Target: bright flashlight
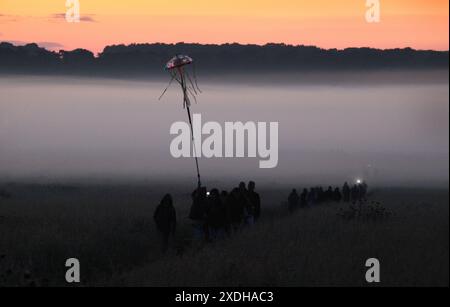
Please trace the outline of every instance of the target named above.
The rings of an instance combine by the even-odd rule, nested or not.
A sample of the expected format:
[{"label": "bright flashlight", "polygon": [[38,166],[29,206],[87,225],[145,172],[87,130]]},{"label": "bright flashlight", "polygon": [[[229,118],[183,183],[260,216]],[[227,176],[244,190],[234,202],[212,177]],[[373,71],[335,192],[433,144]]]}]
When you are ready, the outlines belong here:
[{"label": "bright flashlight", "polygon": [[209,196],[210,194],[209,190],[207,193],[206,191],[206,196]]},{"label": "bright flashlight", "polygon": [[360,179],[356,179],[356,184],[361,184],[362,182],[362,180]]}]

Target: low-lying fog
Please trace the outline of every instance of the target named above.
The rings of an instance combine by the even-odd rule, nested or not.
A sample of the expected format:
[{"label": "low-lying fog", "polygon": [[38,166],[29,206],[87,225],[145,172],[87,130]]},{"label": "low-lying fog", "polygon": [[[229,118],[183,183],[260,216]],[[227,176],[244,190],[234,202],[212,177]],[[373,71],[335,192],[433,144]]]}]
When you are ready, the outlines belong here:
[{"label": "low-lying fog", "polygon": [[[410,81],[406,82],[397,76],[391,83],[389,73],[377,75],[362,82],[357,74],[343,81],[338,75],[328,76],[315,75],[312,82],[294,81],[284,82],[280,79],[247,82],[237,81],[198,80],[202,91],[192,109],[193,113],[201,113],[203,122],[216,121],[222,125],[226,121],[279,122],[279,148],[278,167],[271,169],[259,169],[259,158],[200,158],[200,167],[205,183],[227,180],[256,179],[260,184],[289,183],[299,185],[338,183],[359,177],[367,179],[371,185],[447,185],[449,173],[449,89],[448,72],[429,76],[405,71]],[[82,78],[34,77],[15,77],[1,76],[0,81],[0,181],[35,180],[66,181],[71,180],[121,181],[146,180],[191,180],[195,184],[195,164],[192,158],[175,159],[171,156],[169,146],[175,136],[169,134],[170,125],[177,121],[187,121],[187,116],[182,107],[179,85],[173,84],[162,100],[157,100],[170,79],[155,81],[128,81]]]}]

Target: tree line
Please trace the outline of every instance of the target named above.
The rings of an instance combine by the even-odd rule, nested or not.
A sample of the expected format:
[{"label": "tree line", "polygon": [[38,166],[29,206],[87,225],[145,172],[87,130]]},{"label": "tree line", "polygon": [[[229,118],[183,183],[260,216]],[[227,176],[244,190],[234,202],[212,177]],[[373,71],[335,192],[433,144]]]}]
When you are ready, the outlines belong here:
[{"label": "tree line", "polygon": [[114,45],[105,47],[103,51],[95,56],[91,51],[83,49],[52,51],[40,47],[34,43],[18,46],[3,41],[0,45],[0,72],[51,73],[149,75],[162,74],[164,65],[174,54],[188,54],[195,60],[197,69],[204,74],[210,72],[214,73],[219,72],[292,72],[314,70],[362,70],[385,69],[448,69],[449,63],[449,51],[416,50],[409,48],[397,49],[349,48],[341,50],[335,49],[323,49],[313,46],[277,44],[272,43],[264,45],[220,44],[222,45],[185,43],[169,44],[158,43],[146,44]]}]

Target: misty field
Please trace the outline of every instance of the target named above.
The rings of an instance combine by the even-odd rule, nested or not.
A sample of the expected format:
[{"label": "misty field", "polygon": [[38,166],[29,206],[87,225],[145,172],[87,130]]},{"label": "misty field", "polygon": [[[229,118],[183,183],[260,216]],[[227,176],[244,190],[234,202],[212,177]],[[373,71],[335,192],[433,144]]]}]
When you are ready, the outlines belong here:
[{"label": "misty field", "polygon": [[[370,201],[353,217],[348,204],[329,203],[299,210],[289,215],[284,203],[290,188],[259,189],[262,199],[262,218],[256,225],[241,230],[228,238],[209,243],[193,241],[191,226],[187,216],[190,205],[190,189],[186,187],[169,188],[163,185],[95,185],[1,184],[0,189],[0,286],[65,286],[65,262],[67,258],[79,258],[81,265],[81,286],[323,286],[365,286],[366,259],[375,257],[381,261],[381,286],[449,286],[449,232],[448,189],[379,188],[371,190]],[[160,250],[160,243],[152,218],[153,212],[162,194],[167,191],[173,192],[178,221],[177,234],[165,255]],[[386,214],[379,214],[370,209],[376,201]]]}]

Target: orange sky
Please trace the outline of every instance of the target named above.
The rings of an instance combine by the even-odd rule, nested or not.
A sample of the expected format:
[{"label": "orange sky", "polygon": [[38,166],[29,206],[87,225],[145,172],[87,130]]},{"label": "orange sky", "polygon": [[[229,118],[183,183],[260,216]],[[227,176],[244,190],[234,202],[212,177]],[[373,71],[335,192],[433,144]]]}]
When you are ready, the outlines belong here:
[{"label": "orange sky", "polygon": [[263,44],[269,42],[280,42],[295,44],[315,45],[326,48],[338,48],[366,46],[380,48],[411,47],[418,49],[448,50],[449,42],[449,0],[380,0],[381,8],[381,23],[367,23],[365,19],[366,7],[366,0],[172,0],[129,0],[123,1],[101,0],[79,0],[82,20],[80,23],[67,23],[64,18],[66,0],[0,0],[0,41],[12,41],[17,43],[37,42],[52,49],[72,49],[80,47],[97,52],[101,51],[105,45],[124,43],[163,42],[172,43],[182,41],[186,42],[217,43],[234,42]]}]

